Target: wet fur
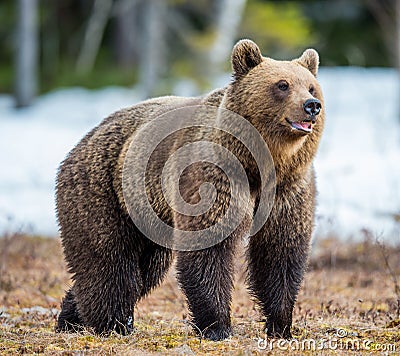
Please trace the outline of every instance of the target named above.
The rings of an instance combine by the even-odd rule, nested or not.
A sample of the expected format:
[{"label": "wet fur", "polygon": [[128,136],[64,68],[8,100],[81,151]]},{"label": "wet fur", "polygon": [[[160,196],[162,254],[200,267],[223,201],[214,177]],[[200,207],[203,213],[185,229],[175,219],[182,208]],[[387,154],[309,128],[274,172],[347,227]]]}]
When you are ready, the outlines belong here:
[{"label": "wet fur", "polygon": [[[190,105],[203,104],[226,107],[248,119],[259,131],[268,144],[275,163],[277,176],[276,199],[269,217],[262,229],[250,238],[247,253],[249,290],[258,302],[266,319],[266,327],[269,335],[289,338],[293,308],[306,266],[314,218],[315,202],[315,180],[312,164],[323,128],[324,114],[322,110],[312,133],[303,137],[284,126],[286,116],[300,120],[303,114],[302,103],[312,96],[308,90],[311,83],[315,88],[314,96],[322,101],[322,94],[315,77],[318,67],[318,57],[315,51],[308,50],[297,60],[285,62],[262,57],[258,48],[253,42],[246,40],[235,45],[232,56],[234,79],[227,87],[217,90],[202,98],[163,97],[150,100],[113,114],[90,132],[69,154],[60,167],[57,180],[57,212],[65,258],[74,283],[64,298],[56,330],[78,330],[81,325],[91,327],[98,333],[114,331],[125,334],[132,331],[134,305],[162,281],[173,260],[172,251],[156,244],[142,235],[132,222],[125,206],[122,191],[122,165],[133,134],[143,124],[169,110]],[[217,245],[200,251],[177,252],[177,279],[187,299],[194,324],[204,337],[214,340],[224,339],[231,334],[231,320],[230,309],[233,284],[233,260],[237,243],[249,230],[260,187],[254,166],[245,152],[221,138],[221,142],[240,155],[250,180],[253,203],[247,207],[249,212],[243,222],[232,235]],[[158,183],[155,179],[150,188],[153,200],[165,220],[177,227],[212,224],[216,217],[211,213],[205,218],[188,220],[181,216],[172,214],[162,199]],[[188,200],[197,201],[196,193],[189,190],[208,178],[195,168],[187,177],[184,186]],[[182,132],[164,147],[166,156],[188,139],[189,132]],[[225,206],[229,188],[221,178],[217,186],[220,206]],[[283,94],[276,89],[275,83],[283,78],[290,83],[290,92]],[[157,155],[150,168],[156,173],[163,158]],[[212,175],[219,176],[217,170]]]}]

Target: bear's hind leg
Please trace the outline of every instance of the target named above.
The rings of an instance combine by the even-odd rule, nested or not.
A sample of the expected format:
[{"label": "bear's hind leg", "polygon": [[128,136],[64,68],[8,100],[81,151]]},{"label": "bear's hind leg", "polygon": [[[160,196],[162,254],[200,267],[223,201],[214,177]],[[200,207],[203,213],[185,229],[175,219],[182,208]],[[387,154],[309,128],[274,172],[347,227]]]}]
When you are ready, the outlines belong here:
[{"label": "bear's hind leg", "polygon": [[151,290],[159,285],[165,277],[166,274],[172,263],[172,250],[168,249],[157,244],[150,240],[147,240],[144,248],[139,258],[139,263],[142,279],[142,287],[140,293],[140,297],[146,296]]},{"label": "bear's hind leg", "polygon": [[133,331],[133,314],[134,306],[139,299],[142,282],[140,271],[136,263],[132,262],[127,263],[127,258],[120,258],[126,263],[121,263],[103,258],[99,263],[92,262],[91,267],[87,266],[85,273],[74,276],[75,282],[74,288],[76,297],[76,301],[80,316],[85,326],[92,327],[96,333],[107,333],[113,331],[123,335],[127,335]]},{"label": "bear's hind leg", "polygon": [[59,313],[56,329],[57,332],[66,331],[78,331],[82,329],[83,325],[82,321],[78,313],[77,307],[73,290],[72,288],[67,291],[65,296],[62,301],[60,315]]}]

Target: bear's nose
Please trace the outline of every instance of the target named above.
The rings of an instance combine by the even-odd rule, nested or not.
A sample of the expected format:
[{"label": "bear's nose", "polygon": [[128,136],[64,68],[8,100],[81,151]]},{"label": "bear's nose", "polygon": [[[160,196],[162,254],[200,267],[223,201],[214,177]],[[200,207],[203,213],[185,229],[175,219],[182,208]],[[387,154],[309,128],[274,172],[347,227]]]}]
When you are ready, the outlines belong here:
[{"label": "bear's nose", "polygon": [[305,101],[305,102],[303,105],[304,110],[307,114],[311,116],[315,116],[319,114],[322,106],[320,101],[317,99],[313,98]]}]

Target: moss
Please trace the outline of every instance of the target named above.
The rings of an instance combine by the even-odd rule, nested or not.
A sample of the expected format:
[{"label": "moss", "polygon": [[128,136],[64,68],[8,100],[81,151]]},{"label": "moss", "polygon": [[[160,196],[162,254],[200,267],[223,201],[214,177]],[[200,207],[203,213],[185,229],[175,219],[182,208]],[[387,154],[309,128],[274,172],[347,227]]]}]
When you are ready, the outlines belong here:
[{"label": "moss", "polygon": [[[149,355],[154,354],[180,355],[185,354],[208,355],[244,355],[264,353],[257,349],[257,339],[264,336],[262,319],[240,278],[236,284],[233,299],[233,337],[221,342],[200,340],[185,320],[188,314],[184,298],[177,285],[173,270],[169,273],[163,288],[158,288],[140,303],[135,310],[135,332],[127,337],[114,334],[107,338],[96,335],[87,330],[80,334],[54,333],[57,314],[53,310],[58,308],[64,291],[70,283],[63,260],[59,240],[19,236],[9,240],[7,246],[5,240],[0,240],[0,248],[7,247],[6,270],[12,287],[8,290],[0,289],[0,297],[3,312],[0,316],[0,354],[41,353],[59,355],[86,354],[90,355],[105,354]],[[374,245],[364,244],[364,252],[373,263],[375,271],[351,261],[351,254],[346,250],[354,248],[348,246],[336,251],[339,256],[345,256],[346,265],[352,268],[334,268],[329,264],[316,265],[308,272],[294,312],[293,336],[297,340],[335,338],[339,328],[347,332],[343,341],[368,340],[376,350],[382,345],[393,345],[400,351],[400,320],[397,315],[397,297],[383,263],[379,259],[381,255]],[[390,256],[398,257],[398,249],[388,249]],[[273,354],[286,355],[285,351],[273,350]],[[392,258],[394,268],[398,269],[397,258]],[[368,279],[372,281],[364,288],[362,281]],[[305,350],[300,354],[313,355],[313,351]],[[335,355],[333,350],[324,350],[324,354]]]}]

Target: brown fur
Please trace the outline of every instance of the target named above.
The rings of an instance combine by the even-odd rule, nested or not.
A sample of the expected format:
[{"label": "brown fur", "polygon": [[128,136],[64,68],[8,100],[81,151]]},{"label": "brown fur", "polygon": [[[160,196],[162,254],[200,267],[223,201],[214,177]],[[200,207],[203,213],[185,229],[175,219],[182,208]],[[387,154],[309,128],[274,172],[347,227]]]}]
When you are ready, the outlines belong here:
[{"label": "brown fur", "polygon": [[[275,163],[277,182],[275,201],[270,216],[260,231],[250,238],[248,250],[249,288],[258,301],[267,320],[266,325],[268,334],[289,337],[293,307],[305,268],[313,225],[315,204],[315,185],[312,164],[323,128],[324,108],[319,114],[311,133],[305,134],[292,128],[287,120],[299,122],[307,118],[303,105],[307,99],[317,98],[323,103],[321,90],[315,77],[318,69],[318,54],[313,50],[308,50],[298,59],[291,61],[278,61],[262,57],[259,49],[252,41],[244,40],[236,44],[232,54],[233,80],[227,87],[217,90],[202,98],[186,98],[168,97],[152,99],[113,114],[94,129],[74,148],[60,167],[57,182],[57,208],[63,246],[69,270],[73,275],[74,284],[63,301],[57,330],[66,330],[80,325],[91,326],[98,332],[115,330],[124,334],[132,329],[133,308],[137,301],[160,283],[172,261],[171,249],[160,246],[143,236],[130,219],[122,191],[122,170],[129,145],[136,130],[159,115],[172,109],[199,104],[223,107],[241,115],[254,125],[268,145]],[[233,285],[233,261],[236,242],[249,232],[260,189],[259,172],[251,155],[242,144],[222,134],[218,136],[205,130],[184,129],[169,137],[153,154],[149,164],[148,194],[153,208],[163,220],[172,226],[188,230],[211,226],[223,215],[229,203],[229,185],[223,174],[214,167],[207,168],[194,165],[183,173],[181,179],[182,195],[190,204],[199,201],[198,187],[205,181],[213,181],[218,195],[212,210],[204,215],[189,218],[171,210],[162,195],[160,175],[163,165],[170,154],[186,143],[208,138],[225,146],[238,157],[249,178],[251,202],[244,202],[247,213],[244,220],[230,236],[219,244],[202,250],[177,253],[177,277],[186,296],[195,325],[208,338],[219,341],[231,333],[230,311],[231,293]],[[288,85],[287,90],[281,90],[279,84],[284,80]]]}]

